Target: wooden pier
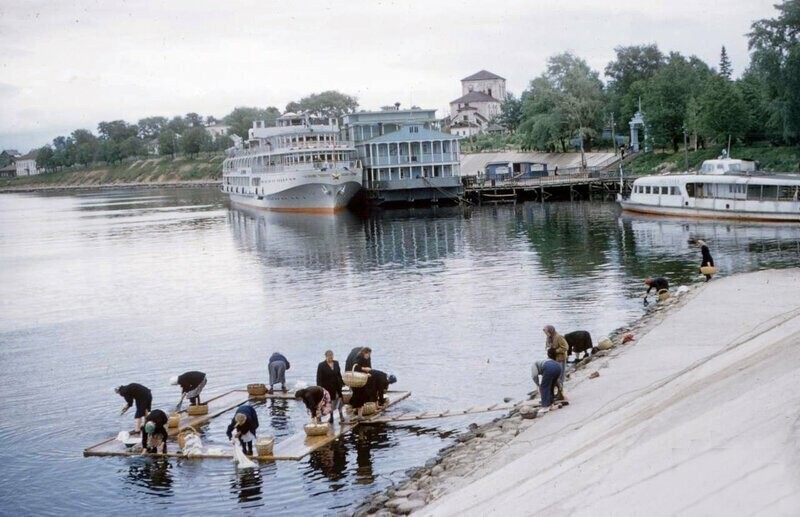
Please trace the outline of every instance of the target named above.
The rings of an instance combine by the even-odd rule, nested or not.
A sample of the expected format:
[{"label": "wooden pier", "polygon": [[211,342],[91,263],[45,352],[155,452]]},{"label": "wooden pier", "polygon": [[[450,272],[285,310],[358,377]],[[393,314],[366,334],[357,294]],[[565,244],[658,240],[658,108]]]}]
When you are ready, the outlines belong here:
[{"label": "wooden pier", "polygon": [[[365,421],[356,421],[343,424],[337,423],[333,425],[328,435],[308,437],[301,431],[274,445],[273,456],[253,457],[260,460],[299,460],[316,450],[329,444]],[[180,427],[168,429],[169,436],[174,437],[184,430],[201,426],[217,416],[240,406],[249,400],[282,399],[294,398],[293,392],[279,392],[259,397],[248,397],[247,390],[233,390],[206,401],[209,405],[209,414],[200,416],[190,417],[182,410]],[[132,452],[123,443],[114,437],[89,447],[83,451],[84,456],[142,456],[142,452]],[[233,457],[230,444],[219,446],[205,446],[202,454],[189,456],[190,458],[213,459],[232,459]],[[374,416],[382,414],[385,410],[410,396],[412,392],[404,391],[388,391],[386,395],[388,402],[387,406]],[[182,454],[169,452],[165,454],[147,454],[152,457],[188,458]],[[177,447],[177,443],[171,442],[168,446]]]},{"label": "wooden pier", "polygon": [[622,187],[620,187],[620,174],[615,171],[592,171],[533,178],[519,179],[481,183],[475,182],[469,182],[465,187],[464,197],[477,204],[511,202],[518,200],[534,199],[544,201],[552,197],[571,200],[588,199],[594,194],[609,194],[628,190],[635,177],[625,174],[622,179]]},{"label": "wooden pier", "polygon": [[413,413],[409,412],[403,413],[393,416],[380,416],[376,415],[361,422],[364,424],[382,424],[414,421],[432,419],[436,419],[491,412],[511,410],[515,407],[515,403],[499,403],[489,406],[473,407],[463,410],[430,411],[421,413]]}]

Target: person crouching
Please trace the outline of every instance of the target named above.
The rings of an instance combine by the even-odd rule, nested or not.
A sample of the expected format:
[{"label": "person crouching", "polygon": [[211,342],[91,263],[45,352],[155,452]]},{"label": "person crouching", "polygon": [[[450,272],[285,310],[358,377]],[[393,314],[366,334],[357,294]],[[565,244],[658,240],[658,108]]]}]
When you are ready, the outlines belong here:
[{"label": "person crouching", "polygon": [[233,418],[226,431],[226,435],[231,442],[236,439],[238,439],[242,447],[243,452],[249,455],[253,455],[253,446],[256,436],[256,431],[259,425],[255,409],[249,405],[243,405],[238,408]]},{"label": "person crouching", "polygon": [[166,428],[168,417],[164,411],[157,409],[150,412],[147,416],[144,424],[142,436],[142,448],[147,453],[153,454],[158,452],[158,448],[161,447],[161,454],[167,454],[167,446],[168,432]]},{"label": "person crouching", "polygon": [[556,360],[557,354],[555,348],[549,348],[547,351],[548,358],[540,368],[542,379],[539,387],[541,406],[545,412],[553,406],[555,399],[555,387],[561,386],[561,394],[564,400],[567,399],[563,391],[563,385],[560,379],[562,375],[562,363]]},{"label": "person crouching", "polygon": [[329,423],[333,423],[333,417],[331,397],[329,392],[325,389],[319,386],[311,386],[311,387],[298,390],[295,393],[295,398],[303,401],[311,416],[313,423],[319,423],[323,417],[330,415]]},{"label": "person crouching", "polygon": [[185,397],[189,399],[191,405],[200,405],[200,395],[207,382],[207,378],[205,373],[197,371],[189,371],[179,376],[175,376],[170,379],[170,385],[180,385],[182,390],[182,394],[175,410],[179,410]]}]

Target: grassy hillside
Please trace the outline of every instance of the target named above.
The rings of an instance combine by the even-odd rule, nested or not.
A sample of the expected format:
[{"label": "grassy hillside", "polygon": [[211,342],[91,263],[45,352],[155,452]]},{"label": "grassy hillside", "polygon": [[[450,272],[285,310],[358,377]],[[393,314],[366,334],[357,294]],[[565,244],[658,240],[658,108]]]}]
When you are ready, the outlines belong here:
[{"label": "grassy hillside", "polygon": [[[800,172],[800,147],[731,147],[731,157],[758,161],[760,170],[774,172]],[[626,170],[636,173],[647,173],[685,170],[686,156],[682,151],[677,153],[642,153],[625,166]],[[721,154],[722,146],[687,153],[690,170],[697,170],[704,160],[716,158]]]},{"label": "grassy hillside", "polygon": [[95,166],[83,169],[63,171],[18,178],[0,179],[0,188],[14,187],[59,186],[85,186],[126,183],[166,183],[186,181],[217,181],[221,179],[221,167],[224,156],[220,152],[211,154],[201,154],[193,158],[180,157],[172,158],[153,158],[122,162],[111,166]]}]

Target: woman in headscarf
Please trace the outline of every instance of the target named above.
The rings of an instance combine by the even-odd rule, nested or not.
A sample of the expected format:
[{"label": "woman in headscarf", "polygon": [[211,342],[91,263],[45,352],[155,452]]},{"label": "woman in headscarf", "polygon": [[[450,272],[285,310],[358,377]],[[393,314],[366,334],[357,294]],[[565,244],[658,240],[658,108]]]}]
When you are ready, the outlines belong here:
[{"label": "woman in headscarf", "polygon": [[[353,393],[349,403],[355,412],[358,419],[363,418],[363,405],[370,401],[371,383],[369,382],[373,379],[368,379],[367,384],[359,388],[352,388]],[[370,374],[372,370],[371,359],[371,348],[363,346],[354,359],[352,369],[357,372],[361,372]]]},{"label": "woman in headscarf", "polygon": [[566,363],[569,352],[569,347],[568,343],[564,337],[556,332],[556,329],[551,325],[547,325],[542,329],[547,338],[546,341],[546,350],[553,349],[555,353],[555,360],[561,364],[562,368],[560,375],[560,381],[563,385],[565,379]]},{"label": "woman in headscarf", "polygon": [[[701,240],[697,240],[695,244],[700,247],[702,256],[701,264],[701,268],[706,266],[710,267],[714,267],[714,262],[707,245],[705,241]],[[709,281],[711,279],[711,275],[706,275],[706,281]]]},{"label": "woman in headscarf", "polygon": [[226,433],[228,439],[232,440],[238,438],[242,447],[243,452],[249,455],[253,455],[253,444],[256,438],[256,431],[259,426],[257,415],[255,409],[249,405],[242,405],[237,409],[231,422],[227,428]]},{"label": "woman in headscarf", "polygon": [[319,386],[311,386],[311,387],[298,390],[295,393],[295,398],[303,401],[311,416],[314,423],[319,423],[324,416],[330,415],[329,423],[333,423],[332,405],[330,393],[325,389]]},{"label": "woman in headscarf", "polygon": [[157,453],[160,446],[161,448],[161,454],[167,454],[167,446],[168,432],[166,428],[168,420],[166,413],[161,410],[157,409],[150,412],[147,416],[144,424],[141,443],[144,450],[148,453]]}]

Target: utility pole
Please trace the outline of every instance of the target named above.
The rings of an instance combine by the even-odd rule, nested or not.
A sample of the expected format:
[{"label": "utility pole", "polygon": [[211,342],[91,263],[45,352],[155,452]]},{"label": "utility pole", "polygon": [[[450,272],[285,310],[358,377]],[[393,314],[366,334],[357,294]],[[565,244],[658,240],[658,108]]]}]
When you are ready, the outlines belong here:
[{"label": "utility pole", "polygon": [[687,171],[687,173],[689,169],[688,160],[688,138],[686,125],[684,123],[683,128],[684,143],[685,165],[685,171]]}]

